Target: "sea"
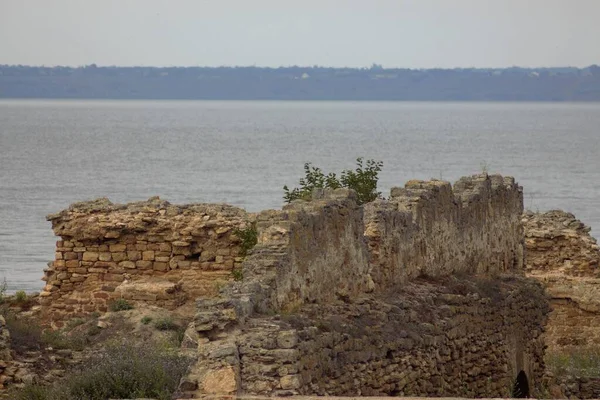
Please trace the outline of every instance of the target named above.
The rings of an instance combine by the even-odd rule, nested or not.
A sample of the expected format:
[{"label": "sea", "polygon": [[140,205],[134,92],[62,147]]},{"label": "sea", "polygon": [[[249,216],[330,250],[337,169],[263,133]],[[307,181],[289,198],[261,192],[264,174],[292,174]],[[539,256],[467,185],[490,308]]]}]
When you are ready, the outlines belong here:
[{"label": "sea", "polygon": [[39,291],[43,286],[43,270],[53,258],[56,238],[45,215],[60,211],[74,202],[105,197],[116,203],[144,200],[156,195],[172,203],[225,202],[252,211],[282,207],[283,185],[295,186],[303,175],[303,163],[310,162],[328,172],[354,168],[358,157],[384,161],[378,187],[384,194],[411,179],[441,179],[453,182],[462,176],[486,172],[514,176],[524,189],[525,207],[534,211],[562,209],[573,213],[597,233],[600,227],[600,103],[504,103],[221,101],[0,100],[0,283],[5,278],[8,292],[16,290]]}]

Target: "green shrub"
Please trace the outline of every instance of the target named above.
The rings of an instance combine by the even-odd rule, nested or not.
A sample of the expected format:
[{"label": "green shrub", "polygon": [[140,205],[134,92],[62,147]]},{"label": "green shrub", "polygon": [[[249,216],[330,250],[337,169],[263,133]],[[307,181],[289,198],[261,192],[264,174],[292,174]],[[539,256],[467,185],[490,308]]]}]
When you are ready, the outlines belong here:
[{"label": "green shrub", "polygon": [[346,170],[342,171],[340,178],[334,173],[325,174],[320,168],[311,166],[311,163],[305,163],[304,167],[305,173],[305,177],[300,179],[298,188],[289,189],[287,185],[283,187],[284,191],[284,200],[288,203],[296,199],[311,200],[312,193],[315,188],[326,188],[335,189],[343,187],[351,189],[356,192],[358,204],[364,204],[370,202],[380,197],[381,193],[377,191],[378,176],[381,171],[383,166],[383,162],[370,159],[366,161],[366,166],[363,162],[363,158],[356,159],[357,165],[356,170]]},{"label": "green shrub", "polygon": [[2,304],[5,302],[6,298],[6,293],[8,286],[6,279],[4,277],[2,283],[0,283],[0,304]]},{"label": "green shrub", "polygon": [[13,312],[8,312],[5,316],[6,325],[11,337],[11,346],[18,352],[41,349],[45,344],[42,338],[42,329],[38,324],[32,323],[32,321],[17,317]]},{"label": "green shrub", "polygon": [[35,350],[39,350],[45,347],[51,347],[55,349],[66,349],[81,350],[86,347],[87,342],[86,338],[80,335],[67,335],[61,331],[44,330],[36,323],[28,319],[18,318],[12,313],[8,313],[5,317],[6,323],[11,336],[11,346],[18,352],[23,352]]},{"label": "green shrub", "polygon": [[120,298],[110,303],[109,307],[110,311],[116,312],[121,311],[129,310],[134,308],[132,304],[127,301],[127,300]]},{"label": "green shrub", "polygon": [[96,325],[91,325],[87,330],[87,335],[90,336],[94,336],[100,333],[102,330],[103,329]]},{"label": "green shrub", "polygon": [[144,316],[141,320],[140,322],[145,325],[149,324],[153,319],[152,317],[148,316]]},{"label": "green shrub", "polygon": [[25,291],[21,290],[20,290],[15,293],[15,298],[16,302],[21,303],[25,302],[27,299],[27,295]]},{"label": "green shrub", "polygon": [[52,386],[45,386],[38,384],[28,384],[20,389],[11,389],[9,392],[10,399],[19,400],[75,400],[69,394],[65,388],[54,387]]},{"label": "green shrub", "polygon": [[111,398],[152,398],[160,400],[170,400],[175,392],[181,378],[191,363],[191,359],[180,355],[173,351],[156,345],[134,345],[130,343],[121,343],[107,348],[87,360],[85,369],[72,371],[64,381],[58,382],[54,386],[43,388],[38,385],[27,385],[11,397],[17,400],[82,400],[103,400]]},{"label": "green shrub", "polygon": [[88,342],[86,338],[82,334],[78,333],[79,334],[68,335],[61,331],[46,330],[42,334],[41,338],[44,345],[51,347],[55,349],[69,349],[81,351],[85,348]]},{"label": "green shrub", "polygon": [[158,320],[154,323],[155,328],[162,331],[172,330],[174,331],[180,328],[180,326],[169,317],[165,317],[167,318],[162,318]]},{"label": "green shrub", "polygon": [[238,268],[239,269],[233,269],[232,272],[233,279],[236,281],[242,281],[243,279],[243,274],[242,270]]},{"label": "green shrub", "polygon": [[186,328],[184,326],[180,326],[175,330],[173,331],[172,340],[175,347],[180,347],[185,337]]},{"label": "green shrub", "polygon": [[258,234],[255,222],[242,229],[236,229],[232,232],[241,240],[240,248],[241,246],[240,256],[245,257],[252,248],[257,244],[258,240]]},{"label": "green shrub", "polygon": [[72,329],[85,323],[86,321],[85,319],[81,318],[73,318],[68,321],[66,325],[67,329]]}]

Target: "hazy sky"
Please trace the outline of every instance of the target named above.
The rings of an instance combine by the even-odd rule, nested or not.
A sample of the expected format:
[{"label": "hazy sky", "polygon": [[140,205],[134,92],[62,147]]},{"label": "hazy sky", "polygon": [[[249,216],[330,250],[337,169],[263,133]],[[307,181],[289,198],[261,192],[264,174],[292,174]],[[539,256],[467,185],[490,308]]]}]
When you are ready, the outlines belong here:
[{"label": "hazy sky", "polygon": [[367,66],[376,63],[389,67],[427,68],[431,67],[580,66],[600,63],[600,0],[260,0],[0,0],[0,64],[59,65],[82,65],[94,63],[101,65],[208,66],[231,65],[284,66],[292,65]]}]

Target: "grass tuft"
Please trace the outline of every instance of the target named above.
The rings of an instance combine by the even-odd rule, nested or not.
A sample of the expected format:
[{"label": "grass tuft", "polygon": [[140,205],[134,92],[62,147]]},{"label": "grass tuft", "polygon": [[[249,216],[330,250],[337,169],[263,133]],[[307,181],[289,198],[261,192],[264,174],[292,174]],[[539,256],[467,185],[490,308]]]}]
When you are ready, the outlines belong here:
[{"label": "grass tuft", "polygon": [[109,307],[110,311],[117,312],[122,311],[129,310],[134,308],[133,305],[126,300],[121,298],[122,299],[117,299],[110,303]]}]

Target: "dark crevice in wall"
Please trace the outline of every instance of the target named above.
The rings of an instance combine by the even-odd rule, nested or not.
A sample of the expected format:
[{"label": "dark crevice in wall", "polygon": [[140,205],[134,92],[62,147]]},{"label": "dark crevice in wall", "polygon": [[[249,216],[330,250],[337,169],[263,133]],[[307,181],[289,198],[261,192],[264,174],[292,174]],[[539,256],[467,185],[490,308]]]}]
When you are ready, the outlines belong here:
[{"label": "dark crevice in wall", "polygon": [[512,398],[530,398],[530,392],[528,379],[526,374],[522,369],[517,376],[513,387],[512,394]]}]

